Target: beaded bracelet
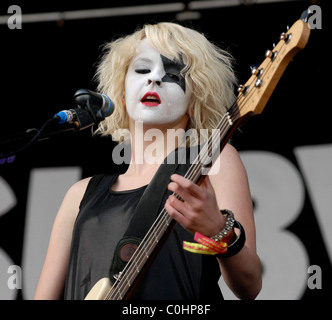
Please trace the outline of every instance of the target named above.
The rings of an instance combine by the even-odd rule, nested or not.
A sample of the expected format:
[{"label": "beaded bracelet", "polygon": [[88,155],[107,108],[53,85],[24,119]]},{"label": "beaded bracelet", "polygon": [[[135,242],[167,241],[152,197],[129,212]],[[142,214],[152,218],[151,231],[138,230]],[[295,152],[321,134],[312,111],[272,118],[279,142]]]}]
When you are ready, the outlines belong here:
[{"label": "beaded bracelet", "polygon": [[211,238],[213,240],[217,242],[221,242],[222,241],[228,243],[229,239],[233,239],[233,235],[235,235],[234,228],[239,229],[239,235],[235,239],[235,240],[228,244],[226,253],[218,254],[217,253],[216,257],[221,258],[227,258],[233,256],[239,252],[243,248],[246,239],[245,232],[242,226],[239,222],[235,220],[234,215],[231,210],[223,209],[225,210],[220,210],[222,214],[226,217],[226,224],[223,230],[219,233]]},{"label": "beaded bracelet", "polygon": [[229,237],[233,231],[235,220],[233,212],[229,210],[225,209],[224,210],[220,210],[220,211],[226,219],[226,223],[224,229],[223,229],[216,235],[210,238],[213,240],[217,242],[219,242],[223,240],[223,242],[228,242],[227,240],[225,241],[225,238],[231,238]]}]

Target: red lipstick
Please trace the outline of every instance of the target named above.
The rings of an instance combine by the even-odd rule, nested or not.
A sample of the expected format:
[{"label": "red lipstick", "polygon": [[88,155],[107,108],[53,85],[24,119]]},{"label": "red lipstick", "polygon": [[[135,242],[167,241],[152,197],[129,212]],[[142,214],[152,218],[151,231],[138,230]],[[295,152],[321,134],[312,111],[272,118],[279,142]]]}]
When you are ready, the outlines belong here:
[{"label": "red lipstick", "polygon": [[158,106],[161,102],[161,100],[159,96],[156,92],[149,91],[142,97],[141,102],[143,105],[151,107]]}]

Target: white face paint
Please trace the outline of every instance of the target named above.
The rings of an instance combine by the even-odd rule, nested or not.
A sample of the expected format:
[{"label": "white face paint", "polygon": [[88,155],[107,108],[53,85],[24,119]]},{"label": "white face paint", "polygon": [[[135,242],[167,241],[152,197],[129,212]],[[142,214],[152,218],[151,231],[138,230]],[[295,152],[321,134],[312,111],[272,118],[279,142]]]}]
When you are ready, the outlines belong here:
[{"label": "white face paint", "polygon": [[162,58],[161,54],[152,47],[147,39],[141,41],[136,54],[129,66],[125,81],[126,99],[126,106],[129,117],[136,121],[141,121],[145,124],[173,124],[182,119],[187,110],[190,97],[190,90],[186,90],[183,79],[179,79],[177,70],[180,70],[181,64],[176,64],[164,57]]}]

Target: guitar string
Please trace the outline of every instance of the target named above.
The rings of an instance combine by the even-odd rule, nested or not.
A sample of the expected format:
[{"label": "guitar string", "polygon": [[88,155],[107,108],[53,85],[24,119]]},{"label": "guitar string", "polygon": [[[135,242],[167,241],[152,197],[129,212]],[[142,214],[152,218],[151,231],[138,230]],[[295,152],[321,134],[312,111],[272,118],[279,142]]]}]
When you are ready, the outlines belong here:
[{"label": "guitar string", "polygon": [[[143,245],[138,247],[129,261],[123,270],[122,274],[129,273],[133,274],[134,273],[139,272],[144,265],[145,261],[144,255],[148,255],[151,253],[146,251],[145,247],[143,251],[144,246],[149,248],[149,251],[153,251],[154,247],[146,245],[148,244],[146,243],[159,241],[161,239],[156,239],[156,233],[159,234],[165,229],[166,232],[168,226],[173,220],[168,214],[165,207],[158,216],[150,229],[142,241]],[[243,105],[245,105],[250,97],[249,94],[253,95],[253,90],[249,88],[257,77],[252,79],[250,84],[246,83],[250,90],[249,92],[247,91],[245,95],[241,92],[235,101],[235,102],[229,109],[227,113],[233,121],[238,120],[237,116]],[[211,147],[210,140],[212,144],[213,138],[219,130],[215,130],[210,138],[204,146],[194,161],[200,162],[197,160],[200,156],[201,160],[207,155]],[[111,299],[112,295],[117,295],[121,300],[124,295],[119,292],[121,284],[116,285],[117,282],[125,281],[123,276],[121,274],[120,276],[113,285],[116,290],[111,290],[107,295],[107,299]],[[202,167],[192,166],[187,173],[185,177],[193,181],[197,176]],[[221,125],[220,132],[224,133],[228,123],[227,114],[225,114],[216,129]],[[128,283],[122,286],[122,292],[132,281],[132,276],[129,281],[127,274],[126,278]],[[273,62],[270,58],[266,67],[270,68]],[[264,70],[263,75],[259,78],[263,79],[268,70]],[[134,264],[133,266],[132,260],[140,260]],[[260,64],[263,65],[266,59]],[[281,48],[285,43],[284,41]],[[192,171],[191,168],[195,168]],[[151,232],[152,228],[154,232]]]}]

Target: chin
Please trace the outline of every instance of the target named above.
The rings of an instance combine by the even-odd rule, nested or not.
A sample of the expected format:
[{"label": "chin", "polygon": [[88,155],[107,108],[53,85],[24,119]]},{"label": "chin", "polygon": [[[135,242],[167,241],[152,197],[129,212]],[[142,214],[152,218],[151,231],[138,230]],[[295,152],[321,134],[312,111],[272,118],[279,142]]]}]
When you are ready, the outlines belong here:
[{"label": "chin", "polygon": [[172,122],[172,120],[170,123],[170,119],[157,119],[159,120],[153,119],[140,119],[136,121],[140,121],[145,125],[149,125],[153,126],[153,125],[157,126],[159,125],[163,126],[169,124],[173,123]]}]

